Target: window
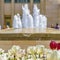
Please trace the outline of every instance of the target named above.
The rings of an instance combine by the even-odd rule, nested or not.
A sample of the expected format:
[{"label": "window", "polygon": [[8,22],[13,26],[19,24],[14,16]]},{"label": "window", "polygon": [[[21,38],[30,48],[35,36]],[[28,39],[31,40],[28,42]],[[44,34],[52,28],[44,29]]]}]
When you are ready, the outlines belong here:
[{"label": "window", "polygon": [[22,3],[29,3],[31,1],[29,0],[22,0]]},{"label": "window", "polygon": [[11,19],[11,15],[5,15],[4,18],[4,25],[7,26],[7,24],[10,28],[12,24]]},{"label": "window", "polygon": [[19,3],[23,0],[15,0],[15,3]]},{"label": "window", "polygon": [[4,0],[5,3],[11,3],[11,0]]},{"label": "window", "polygon": [[29,3],[31,1],[29,0],[15,0],[15,3]]},{"label": "window", "polygon": [[40,0],[33,0],[34,3],[40,3]]}]

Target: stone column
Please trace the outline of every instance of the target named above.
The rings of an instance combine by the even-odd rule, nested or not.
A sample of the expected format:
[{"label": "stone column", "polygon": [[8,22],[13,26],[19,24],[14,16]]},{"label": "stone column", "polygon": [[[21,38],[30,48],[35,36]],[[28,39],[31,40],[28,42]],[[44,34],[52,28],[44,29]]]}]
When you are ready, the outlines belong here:
[{"label": "stone column", "polygon": [[30,1],[29,5],[30,9],[32,15],[33,5],[33,0],[30,0]]},{"label": "stone column", "polygon": [[41,14],[45,15],[46,9],[46,0],[41,0],[40,4]]},{"label": "stone column", "polygon": [[2,27],[3,29],[4,23],[4,0],[0,0],[0,24]]},{"label": "stone column", "polygon": [[[11,17],[11,18],[13,22],[13,18],[15,13],[15,8],[14,10],[15,5],[14,0],[12,0],[11,7],[12,8]],[[11,24],[12,24],[12,23],[11,22]]]},{"label": "stone column", "polygon": [[58,5],[57,8],[57,19],[55,19],[59,22],[57,22],[60,26],[60,5]]}]

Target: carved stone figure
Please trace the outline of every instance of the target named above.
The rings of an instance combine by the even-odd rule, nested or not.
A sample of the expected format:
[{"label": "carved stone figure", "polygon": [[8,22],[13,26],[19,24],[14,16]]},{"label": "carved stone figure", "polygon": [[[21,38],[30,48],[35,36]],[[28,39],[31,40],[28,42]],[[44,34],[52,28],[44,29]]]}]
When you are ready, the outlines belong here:
[{"label": "carved stone figure", "polygon": [[22,24],[21,19],[19,14],[18,14],[14,16],[13,24],[13,28],[22,28]]},{"label": "carved stone figure", "polygon": [[28,5],[24,5],[26,6],[22,6],[23,13],[22,18],[22,22],[23,28],[33,28],[33,18],[31,14],[30,15],[30,10],[28,9]]},{"label": "carved stone figure", "polygon": [[44,28],[43,29],[47,28],[47,20],[46,16],[42,15],[40,15],[40,28]]},{"label": "carved stone figure", "polygon": [[39,17],[40,13],[40,10],[38,9],[36,3],[33,8],[33,18],[34,24],[34,28],[39,28],[39,27],[40,15]]}]

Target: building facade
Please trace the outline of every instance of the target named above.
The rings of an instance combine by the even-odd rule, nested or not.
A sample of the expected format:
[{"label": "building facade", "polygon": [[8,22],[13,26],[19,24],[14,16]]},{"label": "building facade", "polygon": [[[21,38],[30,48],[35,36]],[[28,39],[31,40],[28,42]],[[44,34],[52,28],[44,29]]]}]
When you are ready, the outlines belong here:
[{"label": "building facade", "polygon": [[56,25],[54,24],[59,23],[60,25],[60,7],[59,9],[60,5],[59,1],[58,3],[56,2],[60,0],[0,0],[0,26],[1,24],[2,28],[7,26],[5,25],[10,25],[8,26],[12,27],[12,24],[13,18],[16,13],[20,13],[21,17],[22,15],[22,5],[26,4],[26,2],[29,6],[29,10],[30,9],[32,15],[32,13],[33,5],[36,4],[38,5],[38,8],[40,8],[40,13],[46,15],[46,16],[48,20],[48,26],[49,28],[51,24],[52,24]]},{"label": "building facade", "polygon": [[[13,18],[16,13],[20,13],[21,16],[22,14],[22,5],[26,4],[26,2],[29,6],[29,8],[32,14],[33,4],[37,4],[39,6],[37,7],[41,9],[40,10],[44,15],[45,7],[43,4],[45,4],[44,0],[0,0],[0,25],[2,25],[2,27],[6,27],[6,25],[10,25],[8,26],[12,27],[12,24]],[[43,10],[44,10],[44,11],[43,12]]]}]

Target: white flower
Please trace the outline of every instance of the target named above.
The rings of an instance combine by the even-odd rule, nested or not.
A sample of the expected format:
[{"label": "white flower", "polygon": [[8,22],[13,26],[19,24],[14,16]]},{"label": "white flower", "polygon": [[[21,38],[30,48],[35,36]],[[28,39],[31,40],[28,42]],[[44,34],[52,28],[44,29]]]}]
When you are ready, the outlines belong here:
[{"label": "white flower", "polygon": [[5,52],[4,54],[0,55],[0,60],[7,60],[7,57]]},{"label": "white flower", "polygon": [[31,46],[27,48],[27,53],[30,54],[37,52],[36,51],[36,47],[35,46]]},{"label": "white flower", "polygon": [[15,45],[13,46],[12,47],[9,51],[8,49],[8,58],[13,59],[14,59],[14,58],[18,60],[24,56],[25,54],[25,49],[21,49],[21,47]]},{"label": "white flower", "polygon": [[44,49],[45,49],[44,45],[36,45],[36,47],[37,51],[36,49],[37,54],[39,54],[44,53]]},{"label": "white flower", "polygon": [[53,50],[52,52],[47,54],[47,60],[57,60],[57,50]]},{"label": "white flower", "polygon": [[19,59],[18,55],[19,57],[18,53],[21,48],[18,46],[15,45],[13,46],[12,47],[9,51],[8,49],[8,59],[11,58],[9,59],[14,59],[14,55],[16,59]]},{"label": "white flower", "polygon": [[38,58],[35,60],[44,60],[39,58]]},{"label": "white flower", "polygon": [[4,52],[4,50],[0,48],[0,54],[3,54]]},{"label": "white flower", "polygon": [[30,59],[26,59],[29,60],[35,60],[32,58]]},{"label": "white flower", "polygon": [[44,54],[47,54],[45,55],[50,54],[52,53],[52,50],[50,49],[45,48],[44,50]]},{"label": "white flower", "polygon": [[57,51],[57,56],[58,60],[60,60],[60,50]]},{"label": "white flower", "polygon": [[23,53],[25,56],[26,53],[24,48],[22,51],[22,55]]},{"label": "white flower", "polygon": [[13,45],[15,46],[11,46],[13,47],[9,50],[8,51],[9,55],[17,53],[21,48],[19,46]]},{"label": "white flower", "polygon": [[18,51],[22,48],[16,45],[13,45],[12,48],[13,49],[17,51]]}]

